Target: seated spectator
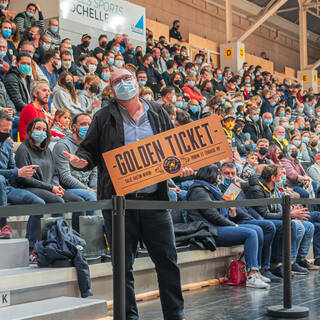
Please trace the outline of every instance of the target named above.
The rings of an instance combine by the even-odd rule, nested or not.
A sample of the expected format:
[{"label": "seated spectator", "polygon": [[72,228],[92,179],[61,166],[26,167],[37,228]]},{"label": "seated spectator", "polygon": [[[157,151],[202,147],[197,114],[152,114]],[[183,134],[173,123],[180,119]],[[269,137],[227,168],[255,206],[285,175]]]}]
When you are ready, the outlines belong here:
[{"label": "seated spectator", "polygon": [[250,150],[247,154],[245,163],[240,177],[244,180],[248,180],[256,173],[256,169],[258,165],[258,157],[257,152],[251,151]]},{"label": "seated spectator", "polygon": [[79,78],[79,82],[82,81],[80,82],[84,83],[86,75],[89,74],[95,74],[96,70],[97,70],[98,62],[96,58],[92,57],[87,57],[87,55],[85,55],[81,54],[79,58],[79,63],[81,63],[82,64],[78,67],[77,68],[77,75]]},{"label": "seated spectator", "polygon": [[176,109],[174,105],[170,103],[164,103],[163,102],[162,107],[168,114],[173,124],[174,124],[176,115]]},{"label": "seated spectator", "polygon": [[119,52],[120,50],[120,44],[122,40],[122,38],[123,38],[121,34],[115,34],[114,38],[108,42],[106,49],[109,50],[116,45],[117,49],[115,49],[115,52]]},{"label": "seated spectator", "polygon": [[[248,275],[246,283],[247,287],[262,288],[269,288],[268,284],[261,279],[270,282],[270,279],[264,279],[259,273],[258,257],[260,246],[264,244],[258,241],[258,233],[261,234],[262,230],[257,226],[243,225],[239,226],[230,219],[237,215],[236,208],[223,209],[209,208],[211,209],[188,210],[188,216],[191,221],[203,221],[209,226],[209,230],[213,234],[217,246],[231,246],[237,244],[244,244],[244,253],[247,266]],[[194,184],[191,186],[187,195],[187,200],[192,201],[222,201],[222,193],[218,187],[219,179],[219,169],[214,165],[210,165],[199,169],[195,177]]]},{"label": "seated spectator", "polygon": [[286,148],[288,145],[289,144],[285,137],[285,128],[284,128],[280,126],[276,126],[273,133],[272,139],[269,144],[273,144],[277,146],[282,150],[280,151],[286,152]]},{"label": "seated spectator", "polygon": [[114,65],[111,67],[113,72],[114,70],[115,72],[115,70],[123,68],[125,63],[124,60],[124,59],[121,53],[117,53],[115,56],[115,58]]},{"label": "seated spectator", "polygon": [[58,73],[66,72],[70,72],[72,74],[74,82],[78,82],[77,70],[77,66],[75,62],[73,60],[73,51],[71,45],[71,43],[67,42],[69,40],[64,39],[61,43],[59,50],[60,51],[61,63],[61,68]]},{"label": "seated spectator", "polygon": [[1,37],[7,41],[7,52],[5,57],[1,56],[2,60],[4,58],[6,58],[5,61],[10,64],[11,67],[13,60],[14,59],[15,59],[18,54],[17,50],[15,46],[11,40],[12,32],[12,24],[10,20],[3,20],[1,24]]},{"label": "seated spectator", "polygon": [[189,113],[191,122],[192,121],[195,121],[200,119],[201,111],[201,107],[199,105],[198,101],[195,99],[190,99],[187,105],[187,112]]},{"label": "seated spectator", "polygon": [[16,110],[14,105],[9,96],[5,88],[4,84],[0,79],[0,110],[12,117],[16,114]]},{"label": "seated spectator", "polygon": [[146,72],[141,70],[136,73],[138,83],[140,88],[146,86],[147,81],[147,79],[148,81]]},{"label": "seated spectator", "polygon": [[132,43],[128,43],[126,47],[126,51],[123,53],[123,57],[125,62],[125,64],[131,64],[137,66],[138,66],[138,62],[136,56],[134,54],[135,48],[134,50],[134,45]]},{"label": "seated spectator", "polygon": [[275,145],[271,145],[266,155],[266,158],[270,160],[270,163],[276,164],[280,164],[280,159],[281,151],[279,147]]},{"label": "seated spectator", "polygon": [[213,79],[211,81],[213,85],[213,93],[214,95],[216,91],[225,91],[225,88],[223,84],[223,77],[221,69],[218,69],[218,68],[213,71]]},{"label": "seated spectator", "polygon": [[299,193],[300,197],[305,198],[309,198],[309,193],[306,189],[310,186],[311,180],[307,175],[298,158],[298,152],[297,148],[293,145],[288,145],[288,151],[286,156],[280,160],[280,164],[286,169],[287,182],[288,186],[294,190],[295,192]]},{"label": "seated spectator", "polygon": [[11,67],[11,64],[9,58],[6,56],[8,56],[7,51],[8,51],[7,42],[5,39],[1,38],[0,39],[0,78],[3,82],[6,74],[7,74]]},{"label": "seated spectator", "polygon": [[201,93],[203,97],[207,99],[208,102],[214,95],[212,94],[213,90],[213,88],[212,84],[210,80],[207,80],[203,81],[200,87]]},{"label": "seated spectator", "polygon": [[160,50],[159,48],[153,48],[152,53],[153,61],[155,70],[157,70],[160,74],[164,74],[163,73],[168,70],[167,69],[166,61],[161,57]]},{"label": "seated spectator", "polygon": [[175,20],[173,23],[173,25],[169,32],[170,39],[171,38],[173,38],[182,42],[185,42],[186,40],[182,38],[181,34],[179,30],[180,26],[180,22],[179,20]]},{"label": "seated spectator", "polygon": [[261,119],[259,115],[260,111],[257,107],[251,107],[250,112],[246,118],[246,122],[244,127],[243,130],[244,133],[249,133],[252,141],[255,143],[260,139],[264,137],[264,135],[262,123]]},{"label": "seated spectator", "polygon": [[309,156],[311,164],[314,164],[315,162],[315,156],[318,154],[319,150],[319,139],[318,135],[311,135],[311,137],[309,145],[308,144],[307,149]]},{"label": "seated spectator", "polygon": [[[0,150],[1,154],[0,163],[0,206],[7,206],[8,203],[17,204],[45,204],[45,202],[34,194],[22,188],[17,188],[17,181],[23,178],[27,179],[33,176],[36,170],[37,166],[33,165],[24,166],[19,169],[16,167],[12,148],[12,144],[9,139],[12,122],[12,118],[7,114],[0,110]],[[6,217],[0,217],[0,239],[8,239],[12,238],[12,229],[8,226]],[[35,242],[38,238],[34,238],[30,228],[30,218],[27,225],[27,237],[29,241],[29,245],[32,251]]]},{"label": "seated spectator", "polygon": [[198,101],[199,102],[203,100],[204,100],[204,98],[201,94],[199,89],[196,86],[196,80],[197,80],[195,76],[187,76],[185,86],[181,89],[183,90],[185,95],[190,99],[193,99]]},{"label": "seated spectator", "polygon": [[164,71],[162,75],[165,82],[167,86],[170,86],[170,79],[172,76],[174,72],[176,65],[175,61],[171,60],[167,60],[169,61],[166,61],[166,71]]},{"label": "seated spectator", "polygon": [[[15,158],[18,168],[25,166],[29,166],[33,164],[38,166],[31,178],[22,181],[21,185],[25,188],[44,200],[45,203],[81,202],[83,198],[64,190],[61,186],[57,175],[53,157],[51,151],[48,147],[51,137],[49,127],[46,121],[41,118],[34,118],[29,122],[26,132],[27,138],[17,149]],[[37,238],[39,238],[39,230],[40,216],[30,216],[30,229],[32,230],[32,234]],[[83,214],[82,212],[78,212],[72,214],[72,228],[79,232],[79,216]]]},{"label": "seated spectator", "polygon": [[[97,170],[96,166],[93,170],[83,172],[74,170],[70,165],[68,159],[63,154],[65,151],[71,154],[75,154],[80,144],[83,140],[91,123],[91,118],[89,114],[82,113],[74,117],[72,125],[72,133],[70,133],[56,143],[52,152],[54,163],[62,186],[66,191],[79,196],[86,201],[97,201]],[[86,215],[97,215],[97,211],[87,211]]]},{"label": "seated spectator", "polygon": [[9,0],[1,0],[0,5],[0,21],[7,20],[5,19],[12,20],[13,20],[16,14],[15,12],[8,9],[10,2]]},{"label": "seated spectator", "polygon": [[[39,26],[43,31],[44,27],[44,18],[41,10],[39,4],[37,4],[29,3],[26,8],[26,11],[17,14],[17,15],[14,19],[20,32],[21,38],[23,34],[26,30],[27,30],[34,26]],[[35,17],[36,12],[38,12],[39,18],[39,20],[36,20]]]},{"label": "seated spectator", "polygon": [[263,138],[265,138],[269,140],[269,141],[272,140],[273,132],[274,130],[272,114],[268,112],[265,112],[262,116],[261,118],[262,122],[263,134]]},{"label": "seated spectator", "polygon": [[103,53],[105,52],[106,48],[108,42],[107,35],[103,34],[101,34],[98,39],[98,47],[95,48],[93,52],[93,56],[99,61],[101,61],[103,58]]},{"label": "seated spectator", "polygon": [[90,56],[93,54],[89,48],[91,41],[91,36],[88,34],[83,34],[81,40],[81,44],[78,45],[73,47],[73,53],[74,61],[77,62],[81,54],[87,54]]},{"label": "seated spectator", "polygon": [[299,159],[306,162],[311,162],[311,157],[310,159],[309,151],[310,145],[311,135],[309,131],[303,131],[301,135],[301,144],[302,148],[301,152],[301,156]]},{"label": "seated spectator", "polygon": [[320,153],[317,153],[314,158],[315,163],[309,167],[308,166],[307,173],[308,175],[315,183],[320,184]]},{"label": "seated spectator", "polygon": [[176,108],[180,108],[180,109],[184,108],[185,104],[185,102],[182,95],[180,94],[176,94],[176,99],[175,106]]},{"label": "seated spectator", "polygon": [[153,92],[149,87],[143,87],[140,89],[139,96],[145,100],[150,101],[154,101],[154,97]]},{"label": "seated spectator", "polygon": [[50,50],[45,53],[44,60],[44,64],[41,68],[42,71],[46,77],[48,82],[50,83],[50,90],[53,91],[55,86],[56,86],[59,76],[59,72],[58,71],[61,67],[61,61],[60,56],[58,51]]},{"label": "seated spectator", "polygon": [[100,79],[101,77],[102,81],[100,81],[100,92],[102,92],[103,91],[105,87],[110,86],[110,82],[111,72],[110,67],[107,65],[103,66],[101,69]]},{"label": "seated spectator", "polygon": [[272,92],[270,90],[266,90],[266,89],[262,91],[263,99],[262,105],[261,108],[260,113],[261,117],[265,112],[268,112],[272,114],[272,117],[274,113],[273,108],[275,104],[275,98],[276,97],[272,96]]},{"label": "seated spectator", "polygon": [[[54,141],[58,141],[63,137],[71,133],[71,128],[72,120],[70,111],[68,109],[60,108],[55,113],[53,121],[53,124],[50,130],[52,135],[52,140]],[[59,139],[54,139],[55,135]]]},{"label": "seated spectator", "polygon": [[82,112],[87,113],[95,113],[97,110],[101,105],[101,101],[98,96],[99,93],[100,79],[99,77],[93,74],[90,74],[85,77],[85,83],[84,81],[85,89],[85,90],[78,91],[78,95],[82,111]]},{"label": "seated spectator", "polygon": [[191,122],[190,118],[190,114],[184,110],[180,109],[176,109],[175,127],[178,127]]},{"label": "seated spectator", "polygon": [[235,126],[233,132],[234,130],[235,145],[240,156],[241,157],[246,157],[247,153],[248,152],[252,150],[252,145],[246,135],[242,132],[245,122],[244,118],[240,117],[237,117],[236,120]]},{"label": "seated spectator", "polygon": [[182,73],[177,73],[175,72],[171,75],[170,80],[170,84],[175,90],[176,94],[184,95],[184,93],[182,89],[181,90],[181,86],[183,86],[183,78],[181,74]]},{"label": "seated spectator", "polygon": [[161,98],[156,101],[156,102],[160,104],[167,103],[171,104],[174,106],[175,106],[176,98],[175,91],[173,87],[165,87],[161,90],[160,95],[161,93]]},{"label": "seated spectator", "polygon": [[52,42],[51,42],[54,48],[54,49],[58,49],[60,45],[61,41],[61,37],[59,34],[59,22],[57,19],[53,18],[52,17],[49,21],[48,27],[46,31],[45,30],[45,35],[47,35],[51,38]]},{"label": "seated spectator", "polygon": [[52,123],[52,118],[49,119],[45,112],[50,96],[50,87],[48,81],[42,80],[33,83],[31,94],[32,94],[33,102],[24,107],[21,113],[19,121],[19,136],[22,143],[26,138],[26,130],[29,123],[32,119],[37,118],[41,118],[46,120]]},{"label": "seated spectator", "polygon": [[82,107],[74,86],[72,73],[67,72],[61,73],[56,86],[53,93],[53,99],[52,103],[56,109],[61,108],[65,108],[69,110],[73,116],[78,114],[82,112]]}]

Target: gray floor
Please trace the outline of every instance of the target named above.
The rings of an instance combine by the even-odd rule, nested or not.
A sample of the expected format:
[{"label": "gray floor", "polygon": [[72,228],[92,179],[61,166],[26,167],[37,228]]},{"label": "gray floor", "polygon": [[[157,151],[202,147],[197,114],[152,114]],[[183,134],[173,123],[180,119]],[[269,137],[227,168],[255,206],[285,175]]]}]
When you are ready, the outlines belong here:
[{"label": "gray floor", "polygon": [[[189,320],[247,320],[276,319],[266,316],[266,307],[271,305],[282,304],[282,284],[272,284],[270,291],[241,287],[215,287],[184,294],[186,318]],[[310,313],[309,317],[304,319],[315,320],[320,318],[320,274],[317,272],[313,272],[308,276],[296,276],[293,280],[292,288],[293,302],[294,304],[310,308]],[[159,300],[155,300],[139,304],[140,319],[145,320],[158,320],[163,319],[161,312]]]}]

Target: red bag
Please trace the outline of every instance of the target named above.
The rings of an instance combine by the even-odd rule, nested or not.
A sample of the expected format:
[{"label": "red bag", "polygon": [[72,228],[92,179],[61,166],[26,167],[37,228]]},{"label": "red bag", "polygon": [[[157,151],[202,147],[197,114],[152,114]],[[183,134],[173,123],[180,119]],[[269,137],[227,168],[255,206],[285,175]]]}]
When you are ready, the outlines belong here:
[{"label": "red bag", "polygon": [[246,282],[246,268],[245,263],[241,260],[244,255],[244,252],[242,251],[234,258],[226,272],[225,278],[229,278],[223,282],[223,284],[232,285],[240,285]]}]

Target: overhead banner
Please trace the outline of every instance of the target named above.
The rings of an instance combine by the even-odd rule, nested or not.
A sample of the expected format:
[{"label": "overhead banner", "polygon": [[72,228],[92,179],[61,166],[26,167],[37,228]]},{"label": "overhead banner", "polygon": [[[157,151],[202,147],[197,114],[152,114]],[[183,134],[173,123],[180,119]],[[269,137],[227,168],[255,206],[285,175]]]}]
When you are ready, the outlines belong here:
[{"label": "overhead banner", "polygon": [[131,144],[104,153],[103,156],[117,195],[125,195],[143,188],[179,175],[182,168],[187,167],[195,169],[214,163],[232,156],[232,152],[218,116],[213,114],[212,116],[178,127]]},{"label": "overhead banner", "polygon": [[96,28],[102,31],[113,33],[128,34],[129,39],[134,39],[145,43],[145,8],[131,3],[127,1],[123,0],[60,0],[60,17],[67,20],[86,25],[90,28]]}]

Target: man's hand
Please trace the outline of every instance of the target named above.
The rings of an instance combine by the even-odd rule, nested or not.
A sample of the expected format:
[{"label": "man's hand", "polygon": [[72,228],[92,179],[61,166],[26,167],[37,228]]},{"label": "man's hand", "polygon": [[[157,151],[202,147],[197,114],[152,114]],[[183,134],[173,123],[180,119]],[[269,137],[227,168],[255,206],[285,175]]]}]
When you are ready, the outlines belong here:
[{"label": "man's hand", "polygon": [[10,70],[10,65],[5,61],[3,61],[3,72],[6,73]]},{"label": "man's hand", "polygon": [[25,166],[19,169],[18,170],[18,177],[27,178],[29,178],[33,176],[35,172],[35,169],[39,167],[38,165],[28,165],[30,166]]},{"label": "man's hand", "polygon": [[101,103],[102,102],[98,99],[97,99],[93,101],[92,105],[91,105],[93,109],[99,107],[100,107]]},{"label": "man's hand", "polygon": [[65,190],[60,186],[54,186],[52,189],[52,191],[54,194],[60,196],[58,197],[63,197],[64,193]]},{"label": "man's hand", "polygon": [[301,220],[309,220],[310,216],[309,214],[309,210],[307,208],[301,207],[294,207],[291,212],[291,215],[295,218],[297,218]]},{"label": "man's hand", "polygon": [[231,217],[235,217],[237,215],[236,210],[236,208],[234,207],[230,207],[229,210],[229,216]]},{"label": "man's hand", "polygon": [[12,108],[3,108],[2,111],[11,116],[13,116],[14,112]]},{"label": "man's hand", "polygon": [[180,172],[180,177],[185,177],[190,176],[194,174],[194,170],[190,168],[186,167],[184,168],[182,168]]},{"label": "man's hand", "polygon": [[97,191],[98,190],[89,188],[86,190],[97,193]]},{"label": "man's hand", "polygon": [[84,159],[82,159],[65,151],[61,153],[67,157],[71,165],[76,168],[80,169],[85,168],[88,164],[88,162]]},{"label": "man's hand", "polygon": [[35,4],[36,6],[37,11],[40,12],[41,10],[39,4]]}]

